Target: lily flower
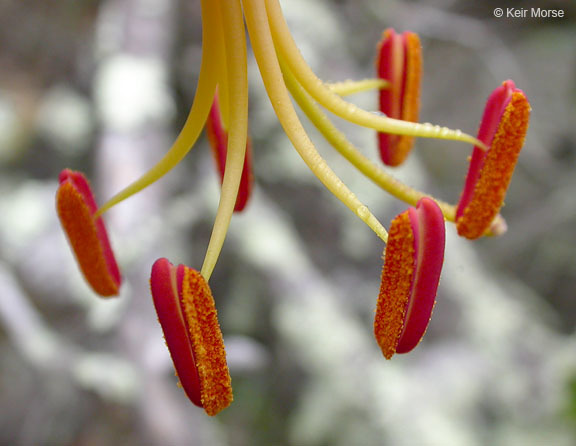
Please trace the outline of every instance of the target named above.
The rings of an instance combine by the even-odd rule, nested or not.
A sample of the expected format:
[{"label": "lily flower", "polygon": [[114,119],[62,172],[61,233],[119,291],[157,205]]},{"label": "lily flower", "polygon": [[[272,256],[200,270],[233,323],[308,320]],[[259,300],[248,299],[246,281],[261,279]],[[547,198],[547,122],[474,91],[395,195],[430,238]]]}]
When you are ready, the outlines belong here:
[{"label": "lily flower", "polygon": [[[303,59],[289,31],[278,0],[201,0],[202,25],[202,58],[195,95],[187,120],[172,146],[157,164],[98,208],[83,175],[66,170],[62,174],[57,201],[60,218],[86,279],[99,294],[117,294],[120,278],[101,217],[107,210],[151,185],[172,170],[194,146],[205,126],[221,175],[221,193],[212,231],[200,272],[182,265],[175,267],[165,259],[157,260],[152,269],[151,285],[154,304],[181,384],[191,401],[213,416],[231,403],[232,393],[222,337],[211,292],[208,284],[220,254],[233,213],[244,208],[250,193],[252,181],[251,152],[248,130],[247,31],[262,80],[277,118],[295,149],[311,171],[330,192],[347,207],[387,245],[374,327],[376,338],[386,358],[412,350],[423,336],[430,319],[442,266],[444,247],[444,220],[456,221],[456,208],[402,183],[363,155],[329,119],[326,111],[344,120],[391,137],[381,137],[385,164],[397,165],[408,155],[414,136],[462,141],[476,146],[471,167],[490,145],[484,166],[511,160],[500,152],[522,139],[515,123],[524,122],[515,104],[523,102],[513,86],[510,100],[502,99],[490,109],[501,110],[494,124],[495,136],[487,138],[484,131],[476,138],[460,131],[416,121],[418,117],[420,54],[418,38],[412,33],[399,35],[388,29],[379,54],[379,78],[328,84],[318,78]],[[413,206],[392,221],[389,234],[374,214],[339,178],[318,152],[300,120],[292,98],[327,142],[363,174],[393,196]],[[345,95],[371,89],[387,90],[378,112],[365,110],[344,99]],[[476,191],[458,223],[462,226],[476,211]],[[492,184],[496,175],[481,173],[479,183]],[[496,210],[487,225],[500,221]],[[478,197],[485,197],[482,186]]]},{"label": "lily flower", "polygon": [[230,375],[228,369],[222,335],[218,321],[214,300],[208,284],[199,272],[184,265],[174,266],[166,258],[160,258],[153,264],[151,276],[151,290],[159,321],[163,330],[166,343],[172,357],[175,369],[181,385],[189,399],[196,405],[204,409],[211,417],[230,405],[233,399]]},{"label": "lily flower", "polygon": [[530,105],[523,91],[517,88],[512,80],[507,80],[491,94],[487,102],[477,137],[489,147],[488,151],[475,147],[472,156],[464,188],[456,212],[456,224],[459,235],[472,239],[482,236],[490,227],[501,208],[528,130],[530,111]]},{"label": "lily flower", "polygon": [[[195,144],[206,121],[213,128],[218,119],[209,118],[213,103],[220,107],[227,138],[226,162],[222,180],[221,195],[212,233],[201,272],[209,280],[221,250],[234,209],[244,200],[237,198],[243,175],[248,143],[248,98],[246,28],[250,37],[253,51],[266,90],[279,121],[296,150],[310,169],[324,185],[382,239],[386,241],[386,231],[381,223],[344,183],[336,175],[317,151],[304,128],[292,104],[286,78],[293,78],[296,86],[304,89],[314,102],[339,117],[355,124],[382,132],[413,136],[458,140],[483,146],[477,139],[460,131],[425,123],[415,123],[380,115],[360,108],[342,98],[335,86],[322,82],[304,61],[291,35],[282,13],[278,0],[234,0],[224,3],[220,0],[202,0],[201,4],[203,29],[202,58],[197,88],[189,115],[173,146],[160,161],[145,174],[109,200],[98,211],[98,215],[157,181],[178,164]],[[382,81],[369,80],[354,86],[360,89],[373,88]],[[220,144],[225,138],[214,138],[214,131],[213,142]],[[221,100],[215,99],[217,86]],[[327,117],[322,110],[321,117]]]},{"label": "lily flower", "polygon": [[106,228],[102,217],[95,217],[97,210],[96,202],[89,183],[82,173],[65,169],[59,175],[59,186],[56,198],[57,211],[63,228],[85,278],[95,292],[104,297],[117,296],[121,283],[121,278],[118,266],[108,237]]},{"label": "lily flower", "polygon": [[445,241],[445,228],[443,215],[437,204],[429,198],[422,198],[416,208],[410,208],[396,217],[391,223],[388,242],[385,252],[381,286],[377,304],[374,326],[375,337],[386,359],[390,359],[396,353],[406,353],[415,348],[424,335],[432,314],[443,262]]},{"label": "lily flower", "polygon": [[[378,77],[389,82],[390,87],[381,89],[379,95],[380,111],[389,117],[412,122],[418,121],[420,100],[420,89],[422,66],[422,51],[418,34],[407,31],[398,35],[393,28],[388,28],[383,34],[378,46],[378,56],[376,62],[376,66]],[[414,140],[414,136],[402,135],[379,132],[378,137],[380,153],[383,162],[390,166],[398,166],[405,160],[412,148]]]}]

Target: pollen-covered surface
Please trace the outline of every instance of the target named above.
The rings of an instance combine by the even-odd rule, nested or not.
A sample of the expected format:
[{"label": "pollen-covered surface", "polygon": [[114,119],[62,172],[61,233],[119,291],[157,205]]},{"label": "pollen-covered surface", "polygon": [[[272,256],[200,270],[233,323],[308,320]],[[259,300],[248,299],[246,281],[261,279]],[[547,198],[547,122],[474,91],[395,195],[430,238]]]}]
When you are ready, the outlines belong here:
[{"label": "pollen-covered surface", "polygon": [[193,347],[195,360],[200,379],[202,404],[207,414],[211,416],[215,415],[225,408],[229,406],[233,399],[231,380],[226,360],[226,355],[222,335],[218,321],[215,305],[209,286],[199,272],[186,267],[182,284],[182,303]]},{"label": "pollen-covered surface", "polygon": [[[420,40],[417,34],[413,33],[405,33],[406,59],[405,77],[402,98],[402,110],[401,119],[410,122],[417,122],[419,117],[420,99],[420,90],[422,67],[422,57]],[[414,136],[402,135],[398,135],[397,144],[390,161],[391,165],[394,166],[401,164],[408,156],[413,146],[414,140]]]},{"label": "pollen-covered surface", "polygon": [[[401,35],[396,35],[393,30],[386,30],[380,43],[377,62],[378,76],[391,82],[393,86],[388,90],[380,90],[380,110],[390,118],[399,119],[411,122],[417,122],[419,117],[421,80],[422,72],[422,53],[420,40],[416,33],[406,32]],[[413,146],[414,136],[379,133],[378,137],[381,156],[384,163],[390,166],[397,166],[403,163],[409,154]],[[402,41],[403,53],[402,57],[397,57],[394,52],[397,45],[386,43],[386,40],[398,39]],[[401,62],[403,67],[393,67],[389,65]],[[400,73],[399,77],[392,74]]]},{"label": "pollen-covered surface", "polygon": [[471,199],[461,216],[457,220],[457,226],[458,234],[470,239],[478,238],[486,232],[502,207],[507,190],[514,171],[519,154],[522,148],[529,123],[530,106],[523,92],[515,91],[505,109],[483,165]]},{"label": "pollen-covered surface", "polygon": [[414,237],[408,213],[404,212],[396,217],[391,223],[388,241],[385,252],[384,264],[382,272],[381,286],[377,303],[374,325],[374,331],[375,337],[386,359],[390,359],[396,351],[397,345],[404,326],[407,308],[410,295],[415,265],[415,256]]},{"label": "pollen-covered surface", "polygon": [[58,189],[56,200],[57,210],[61,223],[82,272],[86,280],[96,293],[104,297],[114,296],[118,294],[120,283],[109,270],[105,255],[105,251],[98,233],[97,222],[93,217],[93,213],[82,194],[78,190],[70,181],[64,181]]}]

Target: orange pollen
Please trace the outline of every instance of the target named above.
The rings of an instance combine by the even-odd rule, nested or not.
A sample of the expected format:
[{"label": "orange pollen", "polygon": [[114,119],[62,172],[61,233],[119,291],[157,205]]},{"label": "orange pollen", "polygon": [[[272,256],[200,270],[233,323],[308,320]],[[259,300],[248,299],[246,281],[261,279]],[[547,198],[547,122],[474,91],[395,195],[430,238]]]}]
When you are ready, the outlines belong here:
[{"label": "orange pollen", "polygon": [[105,258],[104,252],[98,234],[94,218],[90,209],[80,192],[68,181],[59,186],[56,199],[58,215],[81,270],[86,280],[95,291],[102,296],[106,297],[118,295],[119,285],[110,273]]},{"label": "orange pollen", "polygon": [[215,304],[210,288],[201,274],[197,271],[186,267],[182,284],[182,303],[192,343],[195,361],[200,379],[202,405],[208,415],[213,416],[230,405],[233,399],[231,380],[226,360],[226,355],[221,330],[218,322]]},{"label": "orange pollen", "polygon": [[420,90],[422,71],[422,53],[420,40],[417,34],[413,33],[406,33],[406,70],[404,91],[403,98],[402,119],[408,121],[415,122],[418,120],[420,104]]},{"label": "orange pollen", "polygon": [[[406,55],[405,75],[402,99],[401,114],[401,119],[410,122],[417,122],[419,118],[420,100],[420,90],[422,70],[422,57],[421,44],[418,35],[414,33],[405,33]],[[406,135],[396,135],[397,140],[395,149],[391,161],[392,165],[399,165],[407,158],[413,146],[414,137]]]},{"label": "orange pollen", "polygon": [[[377,68],[381,63],[383,45],[385,41],[391,39],[397,39],[395,44],[402,46],[391,51],[389,57],[396,56],[398,60],[388,60],[388,64],[396,64],[399,71],[395,77],[392,73],[391,77],[384,75],[392,84],[389,96],[386,92],[383,97],[388,97],[391,102],[385,105],[381,102],[381,110],[392,118],[413,122],[417,122],[419,118],[421,82],[422,72],[422,52],[420,40],[418,34],[411,32],[405,32],[401,35],[394,35],[392,30],[386,30],[383,35],[383,39],[379,44],[378,51]],[[397,166],[403,163],[411,151],[415,137],[406,135],[386,134],[379,134],[381,148],[386,154],[383,159],[387,165]]]},{"label": "orange pollen", "polygon": [[499,212],[503,204],[505,196],[515,168],[519,154],[522,148],[529,123],[530,105],[524,94],[520,92],[514,92],[503,114],[475,186],[472,198],[461,216],[457,221],[458,234],[470,239],[474,239],[481,236],[489,229],[492,222]]},{"label": "orange pollen", "polygon": [[408,212],[404,212],[396,217],[391,223],[388,241],[385,252],[385,260],[382,272],[381,286],[377,303],[374,325],[374,331],[375,337],[386,359],[390,359],[395,353],[404,326],[406,313],[411,290],[415,263],[414,235],[412,229]]}]

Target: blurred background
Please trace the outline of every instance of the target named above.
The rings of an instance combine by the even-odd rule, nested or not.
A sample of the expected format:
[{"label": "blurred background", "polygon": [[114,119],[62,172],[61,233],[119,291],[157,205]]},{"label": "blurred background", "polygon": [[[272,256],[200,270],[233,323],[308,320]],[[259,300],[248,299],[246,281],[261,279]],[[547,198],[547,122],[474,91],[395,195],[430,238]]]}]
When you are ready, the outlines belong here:
[{"label": "blurred background", "polygon": [[[295,445],[300,446],[395,445],[576,445],[576,213],[574,164],[576,160],[576,5],[573,1],[469,2],[458,0],[409,1],[367,0],[282,0],[284,12],[303,55],[321,78],[332,81],[372,77],[376,43],[385,27],[419,32],[425,49],[421,119],[475,134],[488,94],[508,77],[527,93],[533,108],[530,130],[503,211],[510,231],[499,239],[461,240],[449,224],[445,264],[433,319],[423,342],[411,353],[385,361],[372,335],[373,313],[379,286],[383,247],[371,232],[320,185],[290,146],[272,111],[252,59],[250,65],[250,118],[256,182],[253,198],[244,213],[234,216],[228,238],[211,282],[226,343],[235,396],[233,405],[213,419],[189,403],[177,383],[150,298],[148,280],[151,265],[158,256],[200,268],[217,205],[219,181],[205,138],[168,177],[107,213],[106,220],[125,279],[120,299],[99,300],[83,281],[57,221],[54,204],[58,173],[66,167],[86,172],[101,203],[153,165],[171,145],[192,102],[201,54],[201,25],[198,0],[64,0],[57,2],[0,0],[0,445]],[[409,161],[394,172],[400,179],[456,203],[465,177],[470,147],[459,143],[419,139]],[[347,164],[311,129],[310,134],[331,166],[385,224],[407,206],[386,195]],[[494,18],[493,8],[514,6],[564,9],[564,18]],[[377,159],[374,132],[338,123],[365,154]],[[350,98],[369,110],[377,107],[374,92]]]}]

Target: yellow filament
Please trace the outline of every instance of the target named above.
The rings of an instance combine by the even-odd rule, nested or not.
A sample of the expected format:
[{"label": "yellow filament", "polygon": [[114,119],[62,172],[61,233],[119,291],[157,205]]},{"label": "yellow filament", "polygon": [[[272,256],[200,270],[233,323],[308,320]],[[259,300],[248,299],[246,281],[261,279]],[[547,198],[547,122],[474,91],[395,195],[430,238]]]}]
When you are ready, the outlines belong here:
[{"label": "yellow filament", "polygon": [[[438,205],[447,221],[455,222],[456,206],[443,201],[407,185],[396,179],[361,153],[346,137],[342,132],[335,127],[326,115],[316,104],[307,92],[299,85],[287,66],[282,63],[282,68],[288,89],[304,113],[332,146],[357,169],[381,188],[397,198],[411,205],[415,206],[421,198],[428,197],[434,200]],[[494,219],[490,227],[484,235],[491,236],[505,232],[506,222],[499,213]]]},{"label": "yellow filament", "polygon": [[219,7],[224,38],[225,54],[227,69],[229,123],[229,127],[226,166],[222,184],[221,193],[217,214],[201,272],[202,276],[208,281],[212,273],[223,245],[235,205],[241,178],[246,148],[248,120],[248,92],[246,39],[241,5],[239,0],[227,0],[224,5],[220,0],[212,3]]},{"label": "yellow filament", "polygon": [[383,241],[387,241],[387,233],[385,229],[369,210],[345,185],[330,168],[319,154],[306,133],[292,105],[280,68],[266,14],[263,0],[245,0],[244,3],[246,21],[253,49],[261,74],[266,89],[277,116],[291,142],[309,168],[328,189],[374,231]]},{"label": "yellow filament", "polygon": [[332,92],[340,96],[346,96],[376,89],[386,89],[390,86],[389,82],[383,79],[374,78],[370,79],[365,79],[358,81],[351,80],[341,81],[343,82],[325,83],[325,84]]},{"label": "yellow filament", "polygon": [[310,96],[297,82],[295,78],[286,65],[282,64],[283,71],[287,87],[299,106],[331,145],[363,174],[379,186],[397,198],[409,204],[414,205],[423,197],[427,196],[435,200],[441,209],[446,219],[454,222],[455,214],[455,207],[447,203],[437,200],[429,195],[408,186],[393,177],[362,154],[346,137],[342,132],[335,127],[326,115],[314,102]]},{"label": "yellow filament", "polygon": [[144,189],[162,177],[178,164],[194,145],[203,128],[212,103],[218,75],[218,62],[224,58],[220,56],[221,40],[221,35],[217,32],[219,24],[217,13],[210,0],[202,0],[202,20],[203,26],[202,59],[197,87],[193,103],[186,121],[179,135],[171,148],[158,163],[138,179],[111,198],[98,210],[95,216],[99,216],[115,205]]},{"label": "yellow filament", "polygon": [[470,143],[479,147],[487,148],[482,142],[471,136],[460,131],[426,123],[422,124],[393,119],[366,111],[349,102],[345,101],[339,96],[331,91],[313,72],[302,57],[291,35],[282,13],[278,0],[265,0],[270,28],[278,51],[285,60],[299,82],[316,101],[336,115],[355,124],[386,133],[409,135],[413,136],[456,140]]},{"label": "yellow filament", "polygon": [[[217,88],[219,100],[220,114],[224,130],[228,131],[230,119],[229,100],[229,90],[227,66],[227,61],[225,55],[224,48],[222,45],[221,57],[218,64],[218,86]],[[222,43],[223,45],[224,34],[221,21],[218,28]]]}]

